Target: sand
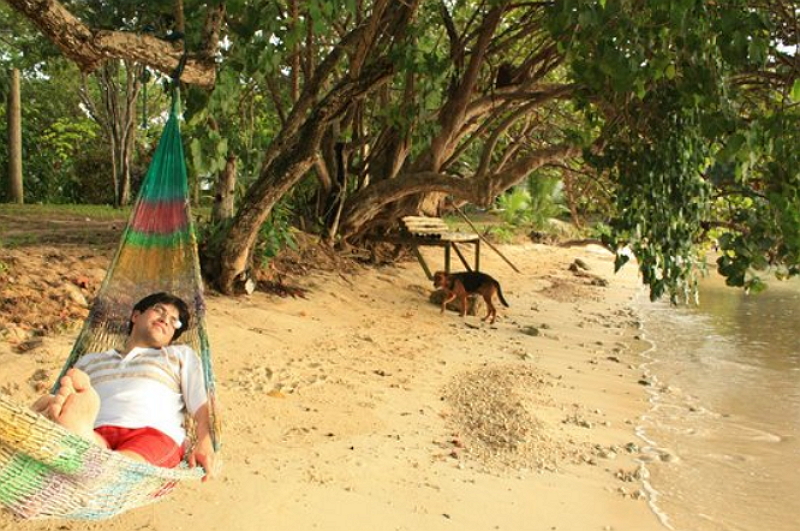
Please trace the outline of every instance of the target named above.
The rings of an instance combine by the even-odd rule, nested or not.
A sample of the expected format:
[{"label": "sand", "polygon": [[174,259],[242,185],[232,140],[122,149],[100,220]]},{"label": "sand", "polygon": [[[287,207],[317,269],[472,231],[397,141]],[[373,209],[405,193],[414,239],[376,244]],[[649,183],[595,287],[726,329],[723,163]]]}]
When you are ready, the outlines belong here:
[{"label": "sand", "polygon": [[[298,280],[307,291],[304,299],[257,293],[236,298],[208,294],[208,324],[225,424],[221,476],[212,482],[183,484],[165,501],[103,522],[19,521],[0,511],[0,530],[237,530],[415,531],[464,530],[648,531],[665,529],[650,509],[638,459],[643,442],[634,435],[638,420],[650,407],[642,378],[637,316],[629,305],[641,289],[633,265],[613,274],[613,256],[596,246],[565,248],[526,243],[499,248],[521,272],[515,272],[497,255],[484,247],[482,269],[499,279],[511,308],[501,308],[494,326],[449,310],[443,316],[429,298],[433,288],[417,262],[360,270],[355,273],[317,272]],[[0,343],[0,391],[22,401],[34,398],[37,374],[54,375],[68,352],[75,331],[47,337],[32,350],[19,354],[8,341]],[[431,248],[424,253],[434,267],[442,262],[441,252]],[[578,258],[590,269],[568,268]]]}]

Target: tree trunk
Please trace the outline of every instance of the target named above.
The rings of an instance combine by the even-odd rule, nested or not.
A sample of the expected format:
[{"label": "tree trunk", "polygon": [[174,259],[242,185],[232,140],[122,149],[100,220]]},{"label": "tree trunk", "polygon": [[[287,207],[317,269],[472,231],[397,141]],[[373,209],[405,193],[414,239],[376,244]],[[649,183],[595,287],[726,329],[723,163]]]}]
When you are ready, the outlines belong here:
[{"label": "tree trunk", "polygon": [[314,165],[314,170],[317,177],[317,188],[315,206],[315,215],[317,219],[326,219],[328,218],[333,199],[335,183],[335,152],[336,136],[338,133],[337,127],[331,127],[326,132],[320,144],[320,152]]},{"label": "tree trunk", "polygon": [[101,127],[110,146],[112,165],[112,180],[114,187],[114,204],[118,207],[128,204],[131,199],[131,169],[136,137],[136,104],[142,84],[141,74],[144,67],[130,61],[122,61],[125,68],[124,87],[119,83],[119,62],[111,59],[94,76],[99,87],[102,106],[96,104],[88,87],[84,84],[81,95],[82,100],[88,109],[92,117]]},{"label": "tree trunk", "polygon": [[337,233],[340,219],[347,195],[348,185],[347,173],[345,161],[344,146],[343,142],[337,142],[334,147],[335,151],[336,165],[336,193],[330,206],[328,219],[325,221],[328,228],[328,234],[327,239],[329,243],[333,242]]},{"label": "tree trunk", "polygon": [[[135,107],[129,106],[126,127],[127,131],[124,137],[124,145],[121,153],[120,182],[120,188],[119,205],[122,206],[129,204],[131,200],[131,177],[132,155],[134,151],[136,134]],[[133,101],[135,103],[135,97]]]},{"label": "tree trunk", "polygon": [[230,294],[234,292],[237,282],[247,276],[252,252],[261,226],[269,215],[274,204],[295,184],[304,176],[314,163],[324,131],[351,105],[369,91],[389,81],[395,67],[389,60],[377,62],[364,70],[358,79],[345,80],[336,87],[318,104],[297,129],[285,128],[281,131],[285,136],[276,138],[272,143],[276,148],[268,157],[257,181],[250,187],[247,197],[238,210],[227,236],[218,253],[205,258],[217,261],[218,265],[208,268],[215,273],[217,287],[222,293]]},{"label": "tree trunk", "polygon": [[20,73],[18,69],[11,69],[11,83],[7,106],[9,161],[9,198],[10,202],[22,204],[24,200],[22,166],[21,108],[20,83]]},{"label": "tree trunk", "polygon": [[123,150],[121,156],[123,162],[121,175],[122,179],[122,194],[120,198],[121,205],[128,205],[131,200],[131,175],[132,159],[135,147],[137,133],[136,104],[142,84],[142,72],[145,66],[131,61],[125,61],[126,76],[125,99],[120,118],[125,129],[124,142],[122,146]]},{"label": "tree trunk", "polygon": [[[410,166],[407,173],[415,175],[405,183],[392,183],[395,172],[400,171],[400,166],[390,166],[386,164],[403,160],[408,153],[407,146],[401,144],[380,146],[387,152],[375,156],[376,160],[384,159],[382,170],[393,172],[376,176],[382,181],[372,184],[388,191],[389,200],[385,197],[373,197],[372,203],[363,203],[359,198],[372,196],[369,186],[358,191],[355,201],[346,206],[341,222],[341,234],[345,239],[362,233],[371,219],[376,218],[375,223],[377,227],[394,224],[394,217],[408,214],[438,216],[441,200],[446,196],[445,189],[437,188],[434,183],[419,183],[418,176],[429,175],[434,179],[447,172],[444,164],[453,154],[470,122],[468,111],[480,79],[480,71],[486,59],[486,55],[506,7],[499,4],[488,11],[479,29],[475,45],[470,51],[468,64],[464,68],[461,60],[457,61],[456,72],[461,76],[454,79],[446,101],[441,108],[437,120],[439,127],[429,146]],[[491,180],[477,174],[468,182],[463,181],[453,183],[450,177],[442,175],[441,182],[451,195],[472,197],[475,204],[486,204],[492,199]],[[413,78],[407,78],[406,88],[408,101],[413,99]],[[464,56],[463,43],[450,42],[457,55]],[[382,212],[380,207],[398,201]]]},{"label": "tree trunk", "polygon": [[[290,60],[290,99],[292,103],[296,102],[299,98],[300,92],[300,79],[301,65],[299,47],[299,43],[294,43]],[[300,19],[298,0],[290,0],[289,7],[289,14],[291,22],[291,26],[293,30],[299,25]],[[312,25],[309,21],[308,25],[310,29]]]},{"label": "tree trunk", "polygon": [[260,228],[277,202],[313,165],[314,149],[301,142],[298,134],[263,172],[258,181],[252,185],[247,198],[239,208],[228,233],[219,250],[212,250],[211,255],[204,257],[206,261],[217,261],[216,265],[209,265],[208,269],[213,272],[218,289],[224,294],[233,294],[239,284],[247,280],[249,275],[251,252],[255,245]]},{"label": "tree trunk", "polygon": [[179,32],[184,35],[186,31],[185,22],[185,17],[184,4],[183,0],[176,0],[174,7],[173,12],[175,19],[175,31]]},{"label": "tree trunk", "polygon": [[233,152],[228,152],[225,168],[219,174],[216,186],[216,191],[212,208],[212,222],[217,223],[232,218],[234,214],[235,198],[235,189],[237,177],[236,170],[236,158]]},{"label": "tree trunk", "polygon": [[108,138],[109,142],[111,159],[111,174],[114,194],[113,201],[114,207],[118,208],[122,206],[119,201],[122,194],[121,191],[121,185],[117,169],[119,165],[118,154],[119,151],[116,146],[116,135],[110,133]]}]

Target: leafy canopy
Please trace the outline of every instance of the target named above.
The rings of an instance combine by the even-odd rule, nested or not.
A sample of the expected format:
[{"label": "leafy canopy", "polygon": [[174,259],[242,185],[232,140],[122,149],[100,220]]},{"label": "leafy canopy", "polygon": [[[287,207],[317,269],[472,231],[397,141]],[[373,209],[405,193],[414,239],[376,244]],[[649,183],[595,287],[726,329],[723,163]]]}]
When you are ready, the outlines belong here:
[{"label": "leafy canopy", "polygon": [[[747,272],[774,263],[798,263],[798,165],[785,164],[797,158],[788,146],[796,141],[796,118],[794,112],[777,111],[785,97],[774,90],[754,90],[752,79],[777,67],[771,62],[777,46],[769,13],[740,0],[653,2],[618,0],[591,2],[565,0],[555,3],[549,28],[569,60],[571,77],[581,88],[578,104],[589,123],[602,129],[600,139],[587,150],[586,160],[610,175],[617,188],[614,216],[608,241],[618,252],[618,268],[627,261],[626,246],[636,254],[643,279],[650,287],[652,299],[668,293],[673,301],[694,295],[697,246],[716,228],[721,249],[720,270],[731,285],[757,288],[760,280]],[[794,264],[783,271],[786,275],[798,272]]]}]

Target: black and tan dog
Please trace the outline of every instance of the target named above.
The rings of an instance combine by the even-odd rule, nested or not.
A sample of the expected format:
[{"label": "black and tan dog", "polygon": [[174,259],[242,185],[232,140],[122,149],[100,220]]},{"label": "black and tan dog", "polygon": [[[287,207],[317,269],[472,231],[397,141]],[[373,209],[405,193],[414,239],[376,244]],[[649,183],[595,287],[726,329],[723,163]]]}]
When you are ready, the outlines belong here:
[{"label": "black and tan dog", "polygon": [[497,293],[499,300],[504,306],[509,307],[503,296],[499,282],[489,275],[481,272],[469,272],[447,273],[443,271],[437,271],[433,277],[434,287],[444,290],[445,294],[442,304],[442,314],[444,312],[448,303],[459,297],[461,308],[460,316],[465,317],[467,309],[467,296],[471,294],[480,294],[486,302],[488,313],[483,319],[485,321],[490,318],[492,325],[495,321],[497,311],[492,301],[493,295]]}]

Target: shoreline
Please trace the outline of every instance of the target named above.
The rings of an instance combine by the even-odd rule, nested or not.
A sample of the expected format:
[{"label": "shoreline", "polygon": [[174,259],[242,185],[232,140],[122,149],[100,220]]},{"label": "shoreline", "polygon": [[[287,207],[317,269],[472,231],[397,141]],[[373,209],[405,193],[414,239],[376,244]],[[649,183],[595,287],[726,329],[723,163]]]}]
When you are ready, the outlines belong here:
[{"label": "shoreline", "polygon": [[[208,325],[224,422],[222,478],[209,483],[181,485],[167,501],[100,523],[49,521],[20,522],[0,512],[0,529],[170,529],[210,530],[231,527],[242,529],[352,530],[620,530],[653,531],[665,529],[648,502],[637,449],[644,446],[636,433],[637,419],[649,409],[646,388],[639,383],[644,360],[636,326],[639,319],[631,305],[640,288],[637,271],[631,263],[615,275],[612,256],[598,247],[564,248],[529,244],[502,246],[502,252],[523,271],[517,275],[493,252],[482,255],[482,270],[499,279],[511,308],[500,307],[495,326],[449,311],[444,315],[427,299],[433,288],[416,261],[383,268],[366,268],[352,276],[321,272],[301,279],[307,298],[281,298],[260,293],[238,299],[207,295]],[[5,393],[23,401],[37,394],[28,382],[37,370],[57,371],[69,349],[71,334],[46,338],[43,346],[21,356],[0,342],[0,375]],[[438,264],[443,258],[436,250],[422,250],[429,263]],[[578,257],[590,270],[568,270]]]},{"label": "shoreline", "polygon": [[[639,356],[642,361],[639,367],[643,375],[643,380],[649,382],[649,386],[644,388],[647,398],[648,408],[639,417],[640,422],[635,427],[635,434],[645,444],[642,448],[642,454],[639,460],[643,471],[642,480],[643,487],[647,495],[648,506],[664,529],[675,530],[671,524],[669,515],[659,506],[658,501],[661,494],[650,482],[651,473],[647,464],[659,459],[673,459],[674,455],[660,447],[658,443],[649,436],[643,419],[653,414],[660,396],[656,389],[660,382],[658,376],[650,369],[650,365],[658,362],[657,358],[653,355],[657,350],[657,343],[647,337],[645,323],[642,317],[640,321],[638,336],[646,346],[640,351]],[[643,304],[651,303],[644,294],[637,299],[633,300],[632,304],[638,308]]]}]

